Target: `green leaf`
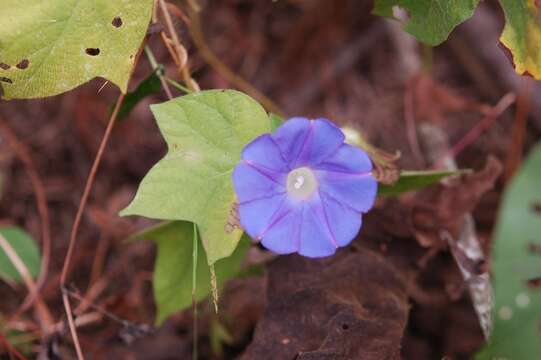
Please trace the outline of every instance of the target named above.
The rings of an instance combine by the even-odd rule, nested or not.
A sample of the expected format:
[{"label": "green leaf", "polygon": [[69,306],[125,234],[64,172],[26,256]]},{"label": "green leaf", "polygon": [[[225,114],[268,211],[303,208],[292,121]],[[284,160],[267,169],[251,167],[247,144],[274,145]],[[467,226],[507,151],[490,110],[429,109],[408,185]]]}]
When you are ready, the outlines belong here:
[{"label": "green leaf", "polygon": [[236,201],[231,178],[233,169],[240,160],[240,154],[243,147],[259,135],[270,131],[269,119],[266,113],[258,103],[246,95],[235,90],[211,90],[183,96],[151,107],[168,147],[168,154],[152,168],[142,181],[135,197],[130,205],[120,213],[124,215],[138,215],[159,219],[192,221],[198,225],[207,255],[209,265],[222,258],[229,256],[234,250],[242,234],[237,218]]},{"label": "green leaf", "polygon": [[[40,257],[40,252],[34,240],[31,236],[21,229],[16,227],[0,227],[0,235],[2,235],[10,245],[25,265],[32,276],[35,277],[39,274],[41,258]],[[5,252],[0,247],[0,278],[1,278],[7,281],[13,281],[19,283],[23,281],[20,275]]]},{"label": "green leaf", "polygon": [[218,358],[223,358],[223,350],[224,344],[231,345],[235,342],[233,336],[221,322],[219,318],[216,317],[211,320],[210,326],[209,337],[212,353]]},{"label": "green leaf", "polygon": [[492,268],[495,298],[494,317],[494,329],[488,345],[478,354],[477,359],[502,359],[525,360],[541,358],[541,343],[539,329],[541,322],[541,289],[527,286],[529,280],[541,281],[541,182],[541,142],[532,151],[518,174],[512,180],[504,194],[493,239]]},{"label": "green leaf", "polygon": [[381,16],[391,17],[393,13],[393,7],[398,6],[406,10],[409,14],[410,19],[405,26],[405,30],[414,36],[420,41],[430,45],[437,45],[446,40],[452,30],[459,24],[471,17],[480,0],[455,0],[451,1],[447,0],[376,0],[374,9],[374,13]]},{"label": "green leaf", "polygon": [[141,100],[150,95],[158,93],[161,91],[161,82],[155,71],[145,79],[141,82],[133,92],[128,93],[125,97],[123,102],[119,110],[118,119],[121,120],[125,118]]},{"label": "green leaf", "polygon": [[541,19],[540,15],[541,9],[541,5],[538,1],[532,0],[500,0],[501,4],[503,8],[506,20],[504,29],[500,41],[511,51],[516,72],[521,75],[528,74],[541,81]]},{"label": "green leaf", "polygon": [[392,185],[379,184],[378,195],[389,196],[397,195],[409,191],[418,190],[438,182],[446,177],[459,175],[465,171],[401,171],[400,177],[396,183]]},{"label": "green leaf", "polygon": [[110,0],[3,0],[0,13],[0,83],[5,99],[20,98],[35,98],[55,95],[72,89],[96,77],[103,77],[115,84],[125,93],[136,55],[149,23],[153,0],[138,0],[134,1]]},{"label": "green leaf", "polygon": [[[135,236],[134,239],[147,239],[155,241],[157,245],[157,254],[153,279],[154,294],[157,307],[157,317],[156,321],[159,325],[170,315],[176,312],[189,307],[192,303],[193,229],[193,223],[182,221],[175,221],[161,224]],[[244,235],[237,248],[231,256],[215,263],[216,271],[219,284],[237,275],[240,270],[241,263],[250,244],[250,239]],[[210,273],[205,252],[199,250],[197,260],[196,277],[197,281],[195,294],[198,301],[202,300],[210,294]]]},{"label": "green leaf", "polygon": [[398,5],[400,2],[400,0],[376,0],[374,4],[373,14],[385,17],[393,18],[393,7]]},{"label": "green leaf", "polygon": [[274,114],[275,113],[270,113],[269,116],[270,124],[270,128],[273,133],[278,127],[279,127],[283,124],[284,120],[283,118],[278,115]]}]

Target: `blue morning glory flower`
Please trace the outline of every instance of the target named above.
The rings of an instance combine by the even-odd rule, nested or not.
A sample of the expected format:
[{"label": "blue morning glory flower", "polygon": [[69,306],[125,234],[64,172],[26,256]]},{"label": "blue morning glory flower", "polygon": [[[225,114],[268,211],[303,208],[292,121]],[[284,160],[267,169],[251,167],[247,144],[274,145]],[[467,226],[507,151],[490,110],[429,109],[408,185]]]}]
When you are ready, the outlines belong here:
[{"label": "blue morning glory flower", "polygon": [[240,224],[253,239],[260,240],[263,246],[278,254],[298,253],[308,257],[322,257],[334,254],[337,248],[348,245],[360,230],[363,214],[373,206],[377,192],[377,182],[372,174],[372,163],[366,153],[360,149],[344,143],[345,137],[341,130],[326,119],[309,120],[300,116],[288,120],[272,134],[264,134],[245,146],[241,155],[241,160],[233,171],[233,181],[239,204]]}]

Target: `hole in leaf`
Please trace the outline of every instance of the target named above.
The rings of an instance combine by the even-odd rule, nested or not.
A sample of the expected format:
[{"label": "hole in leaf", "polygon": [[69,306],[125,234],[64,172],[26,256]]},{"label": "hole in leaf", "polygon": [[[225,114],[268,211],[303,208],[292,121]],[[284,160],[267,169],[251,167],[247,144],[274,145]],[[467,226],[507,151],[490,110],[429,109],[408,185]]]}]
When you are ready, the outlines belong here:
[{"label": "hole in leaf", "polygon": [[541,289],[541,277],[537,277],[537,278],[530,279],[527,281],[528,287],[537,289]]},{"label": "hole in leaf", "polygon": [[95,56],[99,55],[100,51],[100,49],[98,48],[88,48],[85,50],[86,54],[87,54],[91,56]]},{"label": "hole in leaf", "polygon": [[23,70],[21,69],[26,69],[29,65],[29,61],[28,59],[24,59],[20,61],[16,66],[17,68]]},{"label": "hole in leaf", "polygon": [[4,70],[8,70],[10,67],[11,66],[5,63],[0,63],[0,68]]},{"label": "hole in leaf", "polygon": [[121,18],[117,16],[118,17],[115,17],[112,21],[112,25],[117,28],[121,27],[123,23]]},{"label": "hole in leaf", "polygon": [[5,77],[0,77],[0,82],[5,82],[11,84],[14,82],[9,78]]},{"label": "hole in leaf", "polygon": [[534,254],[536,254],[541,255],[541,244],[533,243],[529,243],[528,246],[528,251]]},{"label": "hole in leaf", "polygon": [[532,211],[540,215],[541,215],[541,202],[538,201],[538,202],[533,203],[531,206]]},{"label": "hole in leaf", "polygon": [[349,325],[347,324],[342,324],[342,329],[344,330],[348,330],[349,329]]}]

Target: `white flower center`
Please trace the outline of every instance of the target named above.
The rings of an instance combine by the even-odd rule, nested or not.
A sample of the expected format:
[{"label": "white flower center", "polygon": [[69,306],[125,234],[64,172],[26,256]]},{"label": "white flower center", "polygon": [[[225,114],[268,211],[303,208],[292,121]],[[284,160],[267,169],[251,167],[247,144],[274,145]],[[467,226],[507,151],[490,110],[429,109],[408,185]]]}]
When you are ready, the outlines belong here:
[{"label": "white flower center", "polygon": [[309,198],[314,192],[318,187],[318,183],[316,178],[313,172],[310,168],[306,167],[301,167],[291,171],[288,175],[287,180],[287,190],[288,194],[295,198],[299,200],[305,200]]},{"label": "white flower center", "polygon": [[294,184],[295,189],[300,189],[304,183],[305,180],[303,176],[299,176],[296,178],[296,182]]}]

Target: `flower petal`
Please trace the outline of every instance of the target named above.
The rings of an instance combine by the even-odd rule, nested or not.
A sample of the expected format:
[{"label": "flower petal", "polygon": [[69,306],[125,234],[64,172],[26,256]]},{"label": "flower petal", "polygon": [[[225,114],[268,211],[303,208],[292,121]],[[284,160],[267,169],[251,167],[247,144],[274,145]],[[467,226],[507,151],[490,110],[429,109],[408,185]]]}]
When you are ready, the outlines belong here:
[{"label": "flower petal", "polygon": [[288,172],[289,170],[288,166],[283,157],[277,145],[272,138],[270,134],[263,134],[244,147],[241,156],[242,160],[245,160],[266,167],[266,168],[281,172]]},{"label": "flower petal", "polygon": [[358,233],[362,224],[362,215],[351,208],[347,206],[345,206],[333,199],[323,193],[319,194],[321,196],[325,219],[338,246],[346,246],[353,240]]},{"label": "flower petal", "polygon": [[280,219],[280,215],[284,212],[288,211],[287,204],[287,196],[284,194],[278,194],[270,197],[239,203],[239,212],[241,225],[248,234],[254,239],[259,239],[261,234],[263,233],[273,226],[273,223]]},{"label": "flower petal", "polygon": [[275,174],[269,174],[260,171],[246,163],[242,162],[235,167],[232,175],[235,192],[240,203],[268,197],[280,193],[285,193],[286,189],[282,183],[285,183],[285,175],[279,176],[272,176]]},{"label": "flower petal", "polygon": [[371,160],[363,150],[348,144],[343,144],[336,152],[322,162],[314,166],[315,169],[338,172],[343,172],[361,174],[369,173],[373,168]]},{"label": "flower petal", "polygon": [[327,119],[322,118],[311,121],[311,130],[303,149],[296,162],[295,167],[307,165],[313,166],[326,160],[330,156],[337,151],[344,141],[345,137],[339,128]]},{"label": "flower petal", "polygon": [[310,122],[308,119],[300,117],[295,117],[286,121],[271,135],[273,139],[278,146],[283,157],[290,166],[290,170],[301,152],[307,137],[310,131]]},{"label": "flower petal", "polygon": [[337,245],[324,218],[322,203],[317,195],[317,199],[309,202],[305,203],[302,214],[302,223],[299,235],[299,246],[298,251],[300,255],[311,257],[322,257],[329,256],[335,253]]},{"label": "flower petal", "polygon": [[332,172],[317,170],[315,173],[319,183],[319,188],[321,192],[338,202],[348,206],[358,212],[367,212],[374,204],[377,193],[377,182],[373,176],[364,174],[359,175],[337,172]]},{"label": "flower petal", "polygon": [[290,169],[294,169],[301,166],[316,164],[324,160],[336,151],[343,142],[345,138],[341,130],[328,120],[322,118],[311,121],[305,118],[297,117],[286,121],[272,136],[280,149],[284,159],[290,164]]},{"label": "flower petal", "polygon": [[264,247],[278,254],[287,254],[296,252],[299,246],[298,242],[302,219],[302,207],[298,209],[295,209],[284,216],[264,234],[261,243]]}]

